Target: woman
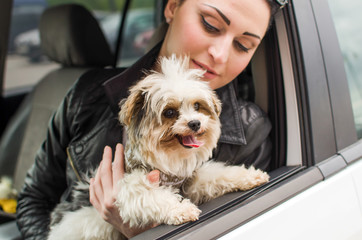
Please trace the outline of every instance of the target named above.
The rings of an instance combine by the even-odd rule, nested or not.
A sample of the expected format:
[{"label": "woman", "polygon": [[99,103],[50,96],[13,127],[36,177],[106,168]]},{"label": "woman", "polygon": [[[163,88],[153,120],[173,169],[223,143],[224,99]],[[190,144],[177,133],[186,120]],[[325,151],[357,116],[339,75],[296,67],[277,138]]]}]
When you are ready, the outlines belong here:
[{"label": "woman", "polygon": [[[271,147],[268,138],[271,126],[265,114],[254,104],[237,99],[232,82],[246,67],[267,30],[274,12],[280,7],[277,0],[169,0],[164,11],[165,18],[169,26],[164,40],[126,71],[118,75],[111,71],[106,74],[96,71],[85,74],[73,87],[54,116],[49,127],[47,139],[38,153],[34,167],[29,171],[24,188],[19,198],[18,211],[18,225],[26,238],[45,238],[49,223],[49,213],[59,201],[71,200],[70,191],[81,174],[98,166],[101,159],[99,170],[90,185],[90,201],[105,220],[113,225],[127,237],[132,237],[146,229],[131,229],[123,223],[113,205],[114,199],[113,186],[123,175],[123,146],[117,143],[122,139],[122,130],[116,119],[118,111],[118,102],[127,95],[127,89],[135,81],[142,77],[143,69],[151,69],[159,56],[169,56],[173,53],[180,55],[188,54],[190,58],[190,67],[205,69],[204,79],[218,94],[223,103],[223,110],[221,116],[222,134],[213,158],[232,164],[247,164],[266,170],[269,164]],[[157,183],[159,174],[156,170],[148,175],[149,180]],[[113,164],[112,164],[112,148],[116,148]]]}]

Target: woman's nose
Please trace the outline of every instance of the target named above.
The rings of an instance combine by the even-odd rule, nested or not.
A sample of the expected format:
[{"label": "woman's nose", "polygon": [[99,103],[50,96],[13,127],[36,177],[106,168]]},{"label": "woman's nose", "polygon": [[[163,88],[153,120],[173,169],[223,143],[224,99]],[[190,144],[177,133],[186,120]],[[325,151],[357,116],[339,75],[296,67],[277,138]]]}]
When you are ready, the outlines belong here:
[{"label": "woman's nose", "polygon": [[226,63],[229,57],[231,45],[232,43],[228,38],[224,37],[214,41],[213,42],[209,48],[209,53],[216,63]]}]

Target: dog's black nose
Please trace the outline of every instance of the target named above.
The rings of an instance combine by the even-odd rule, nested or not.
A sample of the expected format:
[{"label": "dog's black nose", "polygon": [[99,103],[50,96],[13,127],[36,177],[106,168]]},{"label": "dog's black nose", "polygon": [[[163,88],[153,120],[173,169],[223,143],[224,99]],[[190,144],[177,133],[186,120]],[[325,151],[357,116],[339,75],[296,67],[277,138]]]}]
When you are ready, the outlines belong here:
[{"label": "dog's black nose", "polygon": [[189,128],[196,132],[197,131],[200,129],[201,123],[199,120],[193,120],[189,122],[188,123]]}]

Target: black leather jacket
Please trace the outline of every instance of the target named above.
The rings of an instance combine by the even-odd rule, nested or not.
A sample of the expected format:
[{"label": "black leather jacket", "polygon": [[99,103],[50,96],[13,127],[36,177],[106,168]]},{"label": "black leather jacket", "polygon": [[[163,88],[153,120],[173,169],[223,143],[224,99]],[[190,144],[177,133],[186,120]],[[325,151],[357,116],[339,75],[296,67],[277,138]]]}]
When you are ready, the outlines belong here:
[{"label": "black leather jacket", "polygon": [[[94,70],[86,73],[79,79],[68,93],[59,108],[50,121],[48,129],[47,138],[37,153],[35,164],[28,172],[23,189],[20,194],[18,203],[17,218],[19,228],[26,239],[45,239],[48,231],[49,215],[56,204],[62,201],[70,200],[70,192],[74,184],[87,170],[96,168],[101,160],[104,146],[109,145],[114,149],[116,144],[122,141],[122,128],[117,120],[118,102],[127,95],[127,90],[134,82],[142,77],[143,73],[142,69],[150,69],[153,65],[158,54],[160,45],[158,45],[130,68],[123,72],[119,69]],[[232,164],[240,164],[253,165],[266,171],[270,161],[271,146],[268,136],[271,128],[271,124],[265,114],[255,104],[237,99],[233,83],[216,90],[223,104],[221,116],[222,132],[214,157],[217,161],[222,161]]]}]

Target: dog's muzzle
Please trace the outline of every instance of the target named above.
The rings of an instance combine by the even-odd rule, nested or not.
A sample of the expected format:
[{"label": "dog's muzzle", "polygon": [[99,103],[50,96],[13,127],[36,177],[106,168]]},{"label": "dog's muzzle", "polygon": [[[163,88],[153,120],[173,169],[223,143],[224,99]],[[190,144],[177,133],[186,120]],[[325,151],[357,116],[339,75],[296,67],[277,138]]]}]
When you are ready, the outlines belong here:
[{"label": "dog's muzzle", "polygon": [[193,135],[188,135],[184,136],[178,135],[176,136],[181,145],[185,147],[186,148],[196,148],[201,147],[204,143],[201,141],[197,140],[195,136]]},{"label": "dog's muzzle", "polygon": [[189,122],[188,123],[188,127],[195,132],[196,132],[200,129],[201,125],[201,122],[198,120],[193,120]]},{"label": "dog's muzzle", "polygon": [[[196,136],[197,131],[199,131],[201,127],[201,122],[198,120],[191,120],[187,125],[195,134],[186,135],[182,136],[181,135],[177,135],[177,138],[181,145],[185,147],[186,148],[196,148],[201,147],[204,143],[196,138]],[[197,134],[199,136],[200,136],[205,133],[201,133],[203,134]]]}]

